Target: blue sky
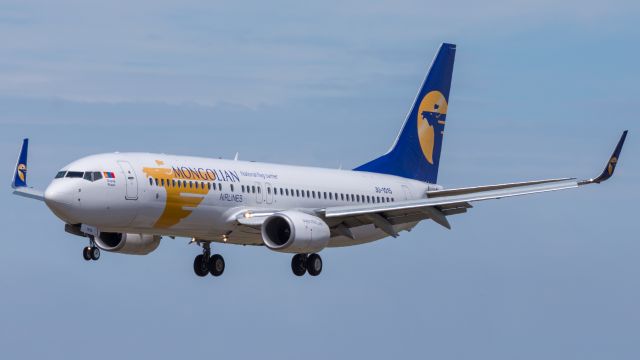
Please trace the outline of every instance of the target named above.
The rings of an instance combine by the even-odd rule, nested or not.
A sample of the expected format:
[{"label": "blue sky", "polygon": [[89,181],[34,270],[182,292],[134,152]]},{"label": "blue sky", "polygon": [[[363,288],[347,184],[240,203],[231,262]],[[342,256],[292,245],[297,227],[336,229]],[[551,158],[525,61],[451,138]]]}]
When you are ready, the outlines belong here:
[{"label": "blue sky", "polygon": [[[141,1],[63,2],[2,1],[0,8],[0,158],[7,174],[7,191],[0,195],[3,235],[0,258],[0,350],[6,358],[129,358],[140,355],[162,359],[202,356],[232,358],[338,358],[541,359],[637,359],[640,354],[640,270],[637,213],[640,173],[638,135],[640,6],[634,1],[463,1],[217,2]],[[85,241],[64,233],[63,226],[41,203],[11,196],[8,184],[22,137],[31,137],[29,181],[42,189],[61,166],[83,155],[114,151],[147,151],[231,158],[237,151],[243,159],[334,167],[354,167],[385,151],[391,145],[436,49],[443,40],[458,45],[439,179],[444,186],[462,186],[563,176],[592,177],[602,169],[623,128],[631,130],[615,177],[609,183],[572,191],[478,204],[469,214],[453,217],[451,232],[427,222],[400,237],[353,248],[323,250],[325,269],[318,279],[292,277],[288,256],[260,248],[220,246],[215,249],[226,257],[227,268],[223,278],[195,278],[190,265],[199,249],[182,239],[165,239],[158,250],[145,258],[104,253],[99,263],[85,263],[80,254]]]}]

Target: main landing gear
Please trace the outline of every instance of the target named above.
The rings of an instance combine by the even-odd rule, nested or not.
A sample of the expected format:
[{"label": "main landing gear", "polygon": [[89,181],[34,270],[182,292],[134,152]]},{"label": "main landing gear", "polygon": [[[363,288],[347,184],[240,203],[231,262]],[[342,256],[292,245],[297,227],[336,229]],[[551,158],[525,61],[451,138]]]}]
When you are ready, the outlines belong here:
[{"label": "main landing gear", "polygon": [[223,274],[225,268],[225,264],[224,259],[221,255],[217,254],[211,255],[210,243],[206,242],[202,244],[203,249],[203,253],[195,257],[193,266],[195,274],[200,277],[203,277],[210,273],[212,275],[217,277]]},{"label": "main landing gear", "polygon": [[323,264],[320,255],[314,253],[309,255],[305,254],[298,254],[294,255],[292,259],[291,266],[293,273],[297,276],[303,276],[307,272],[312,276],[316,276],[321,273]]},{"label": "main landing gear", "polygon": [[90,241],[90,245],[84,248],[83,251],[83,258],[87,261],[93,260],[96,261],[100,258],[100,249],[96,246],[95,242],[91,236]]}]

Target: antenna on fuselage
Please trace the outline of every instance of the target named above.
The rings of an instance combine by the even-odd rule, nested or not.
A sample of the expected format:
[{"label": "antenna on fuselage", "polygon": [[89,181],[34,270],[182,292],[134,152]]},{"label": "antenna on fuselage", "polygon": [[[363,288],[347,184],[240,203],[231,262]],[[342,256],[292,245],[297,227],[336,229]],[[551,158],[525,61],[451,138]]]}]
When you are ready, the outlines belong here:
[{"label": "antenna on fuselage", "polygon": [[239,157],[239,152],[236,152],[235,156],[234,157],[234,161],[237,161]]}]

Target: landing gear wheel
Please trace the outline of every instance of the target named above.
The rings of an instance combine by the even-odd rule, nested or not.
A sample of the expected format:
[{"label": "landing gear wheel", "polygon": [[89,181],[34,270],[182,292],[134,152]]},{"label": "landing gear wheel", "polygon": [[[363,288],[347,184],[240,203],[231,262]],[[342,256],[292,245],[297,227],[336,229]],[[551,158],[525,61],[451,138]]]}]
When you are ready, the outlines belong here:
[{"label": "landing gear wheel", "polygon": [[91,260],[91,256],[90,252],[91,248],[88,246],[84,248],[83,249],[83,257],[86,261],[90,261]]},{"label": "landing gear wheel", "polygon": [[310,276],[316,276],[320,274],[322,270],[322,265],[323,265],[321,257],[317,254],[313,254],[309,255],[307,261],[307,270]]},{"label": "landing gear wheel", "polygon": [[208,269],[211,274],[212,275],[217,277],[223,274],[225,268],[225,264],[224,259],[221,255],[217,254],[214,254],[214,255],[210,257],[208,264]]},{"label": "landing gear wheel", "polygon": [[293,256],[291,263],[291,267],[293,272],[296,276],[302,276],[306,273],[307,269],[307,258],[306,254],[298,254]]},{"label": "landing gear wheel", "polygon": [[100,250],[98,247],[94,246],[92,247],[90,247],[89,253],[91,260],[97,261],[100,257]]},{"label": "landing gear wheel", "polygon": [[207,265],[207,261],[205,259],[204,255],[200,254],[202,255],[197,255],[194,260],[194,264],[193,265],[195,274],[200,277],[203,277],[207,275],[208,271]]}]

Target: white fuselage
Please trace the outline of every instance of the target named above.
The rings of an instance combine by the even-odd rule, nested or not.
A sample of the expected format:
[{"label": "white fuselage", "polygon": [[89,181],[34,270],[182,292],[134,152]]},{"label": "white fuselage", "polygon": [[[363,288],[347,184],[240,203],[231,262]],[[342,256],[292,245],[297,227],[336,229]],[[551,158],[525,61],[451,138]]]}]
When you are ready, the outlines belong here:
[{"label": "white fuselage", "polygon": [[[383,203],[424,198],[427,190],[435,190],[437,186],[401,177],[365,172],[281,165],[242,161],[143,153],[115,153],[84,157],[65,166],[45,191],[45,201],[54,213],[66,223],[90,225],[102,231],[177,236],[238,244],[262,244],[260,232],[252,228],[238,225],[237,217],[248,211],[279,211],[293,209],[320,209],[333,206]],[[389,236],[370,224],[352,229],[354,238],[339,235],[331,238],[329,246],[349,246]],[[415,223],[399,226],[397,230],[411,229]]]}]

